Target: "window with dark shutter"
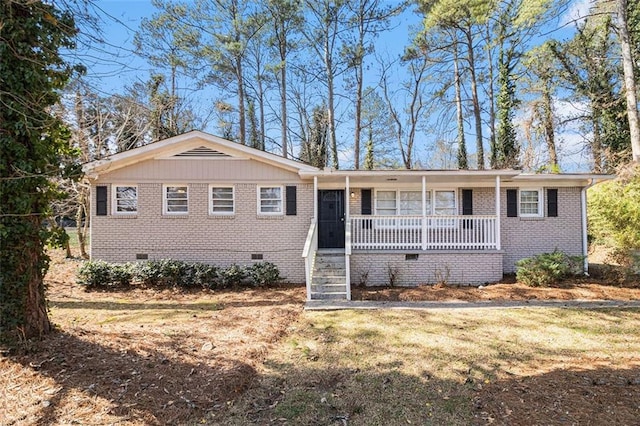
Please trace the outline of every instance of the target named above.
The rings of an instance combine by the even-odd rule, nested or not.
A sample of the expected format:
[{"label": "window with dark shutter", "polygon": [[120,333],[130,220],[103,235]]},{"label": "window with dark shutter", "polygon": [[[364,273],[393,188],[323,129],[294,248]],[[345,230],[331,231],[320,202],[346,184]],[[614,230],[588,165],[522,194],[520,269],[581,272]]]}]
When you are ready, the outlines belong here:
[{"label": "window with dark shutter", "polygon": [[557,199],[558,195],[558,189],[547,189],[547,217],[558,217],[558,203]]},{"label": "window with dark shutter", "polygon": [[[372,189],[361,189],[361,215],[372,215]],[[365,229],[371,229],[372,225],[371,220],[362,220],[362,227]]]},{"label": "window with dark shutter", "polygon": [[297,215],[297,186],[286,186],[286,215]]},{"label": "window with dark shutter", "polygon": [[107,216],[107,186],[96,186],[96,215],[101,216]]},{"label": "window with dark shutter", "polygon": [[518,191],[515,189],[506,189],[507,199],[507,217],[517,217],[518,213]]},{"label": "window with dark shutter", "polygon": [[[462,215],[473,215],[473,191],[470,189],[462,189]],[[463,222],[463,229],[473,228],[473,221],[469,219],[465,219]]]}]

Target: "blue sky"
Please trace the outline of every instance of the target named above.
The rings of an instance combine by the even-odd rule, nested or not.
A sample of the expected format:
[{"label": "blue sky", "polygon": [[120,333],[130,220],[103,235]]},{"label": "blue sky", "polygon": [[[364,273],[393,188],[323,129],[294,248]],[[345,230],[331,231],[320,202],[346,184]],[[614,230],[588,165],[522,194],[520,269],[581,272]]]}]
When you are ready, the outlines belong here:
[{"label": "blue sky", "polygon": [[[152,70],[146,62],[134,55],[132,43],[135,32],[138,28],[142,18],[149,17],[156,11],[149,0],[99,0],[94,4],[102,20],[103,34],[106,44],[96,50],[96,46],[88,46],[83,60],[89,69],[88,76],[94,88],[103,94],[122,93],[124,87],[134,83],[147,81]],[[381,35],[376,42],[376,50],[392,57],[398,56],[410,42],[410,27],[420,25],[421,18],[413,12],[414,7],[393,21],[394,29]],[[574,27],[572,21],[587,14],[590,0],[576,0],[571,3],[569,10],[555,22],[551,24],[548,36],[563,40],[570,37]],[[561,135],[567,155],[567,169],[582,168],[585,161],[584,154],[579,153],[570,157],[569,154],[582,144],[582,135],[568,133]],[[194,94],[194,99],[203,106],[211,105],[219,95],[215,89],[200,90]],[[343,164],[352,161],[351,154],[348,147],[343,150],[341,157]],[[469,134],[467,138],[470,154],[475,151],[473,135]],[[348,126],[342,130],[344,140],[351,139]],[[377,83],[377,74],[370,74],[371,84]],[[204,130],[217,133],[215,126],[211,125]],[[425,152],[418,152],[417,159],[429,155]]]}]

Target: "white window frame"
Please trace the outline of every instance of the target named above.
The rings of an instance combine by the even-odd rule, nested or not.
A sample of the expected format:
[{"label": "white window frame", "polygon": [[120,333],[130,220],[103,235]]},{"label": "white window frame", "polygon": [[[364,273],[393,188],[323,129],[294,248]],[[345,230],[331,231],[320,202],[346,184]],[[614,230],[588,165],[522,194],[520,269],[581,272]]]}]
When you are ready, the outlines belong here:
[{"label": "white window frame", "polygon": [[[180,184],[163,184],[162,190],[163,192],[163,214],[166,215],[178,216],[183,215],[189,215],[189,185],[182,183]],[[186,187],[187,212],[172,212],[168,211],[168,206],[167,189],[170,187]]]},{"label": "white window frame", "polygon": [[[421,210],[419,214],[410,216],[422,216],[422,190],[411,189],[407,188],[382,188],[375,189],[374,208],[374,215],[392,218],[395,216],[401,218],[406,216],[400,214],[400,192],[417,192],[421,194]],[[435,188],[425,191],[429,198],[429,204],[426,216],[438,216],[436,213],[436,192],[453,192],[454,206],[455,213],[452,215],[458,215],[459,204],[458,201],[458,190],[447,188]],[[378,192],[395,192],[396,194],[395,211],[395,215],[380,215],[378,212]],[[400,228],[405,229],[415,229],[420,227],[419,222],[414,225],[403,223],[402,226],[394,221],[389,221],[390,225],[377,225],[378,229]],[[447,223],[437,228],[452,228],[457,226],[457,220],[452,220]],[[430,219],[427,224],[430,227],[436,227]]]},{"label": "white window frame", "polygon": [[[544,200],[543,198],[544,192],[542,188],[520,188],[518,192],[518,212],[520,217],[527,218],[540,218],[544,216],[544,212],[543,208],[544,204]],[[522,196],[523,192],[538,192],[538,204],[537,213],[522,213]]]},{"label": "white window frame", "polygon": [[[112,198],[112,211],[113,215],[121,215],[125,216],[130,215],[138,215],[138,200],[139,198],[138,185],[134,184],[113,184],[111,190],[112,188],[111,200]],[[135,204],[136,210],[131,212],[127,211],[118,211],[118,206],[117,189],[122,187],[131,188],[135,188],[136,195],[135,200]]]},{"label": "white window frame", "polygon": [[[213,216],[231,216],[235,215],[235,187],[231,185],[224,185],[210,184],[208,189],[209,201],[209,214]],[[228,212],[228,211],[213,211],[214,203],[213,194],[212,190],[216,188],[219,189],[231,189],[232,211]]]},{"label": "white window frame", "polygon": [[[280,185],[261,185],[256,187],[257,205],[257,214],[260,216],[280,216],[284,215],[284,186]],[[279,200],[280,204],[280,212],[263,212],[262,207],[261,200],[262,202],[261,193],[261,188],[279,188],[280,192],[280,196]]]}]

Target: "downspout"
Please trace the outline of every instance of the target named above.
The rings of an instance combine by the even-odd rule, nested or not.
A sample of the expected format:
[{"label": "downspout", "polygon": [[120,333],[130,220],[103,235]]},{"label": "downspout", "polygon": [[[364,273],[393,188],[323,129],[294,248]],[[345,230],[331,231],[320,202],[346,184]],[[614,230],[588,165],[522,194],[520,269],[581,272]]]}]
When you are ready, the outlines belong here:
[{"label": "downspout", "polygon": [[589,276],[588,247],[587,224],[587,195],[586,193],[589,188],[593,186],[597,183],[595,179],[591,178],[588,185],[582,188],[581,193],[581,206],[582,226],[583,248],[583,254],[584,258],[583,265],[584,275]]},{"label": "downspout", "polygon": [[495,179],[495,215],[496,213],[495,232],[496,246],[495,246],[498,251],[502,249],[501,244],[501,216],[500,212],[501,206],[501,200],[500,196],[501,188],[501,179],[498,174]]}]

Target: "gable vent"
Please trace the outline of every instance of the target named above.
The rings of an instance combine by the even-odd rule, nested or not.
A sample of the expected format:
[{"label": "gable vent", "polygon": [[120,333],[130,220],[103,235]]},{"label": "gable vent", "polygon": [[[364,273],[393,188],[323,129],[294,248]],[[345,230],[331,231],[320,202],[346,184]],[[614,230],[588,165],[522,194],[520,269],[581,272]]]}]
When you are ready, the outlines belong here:
[{"label": "gable vent", "polygon": [[230,155],[223,153],[213,149],[206,147],[202,146],[200,147],[191,149],[191,150],[183,152],[179,154],[174,155],[174,157],[180,157],[185,158],[192,157],[205,157],[218,158],[231,157]]}]

